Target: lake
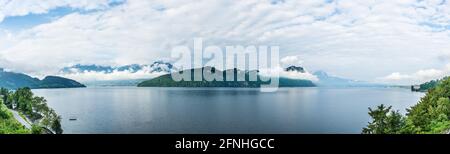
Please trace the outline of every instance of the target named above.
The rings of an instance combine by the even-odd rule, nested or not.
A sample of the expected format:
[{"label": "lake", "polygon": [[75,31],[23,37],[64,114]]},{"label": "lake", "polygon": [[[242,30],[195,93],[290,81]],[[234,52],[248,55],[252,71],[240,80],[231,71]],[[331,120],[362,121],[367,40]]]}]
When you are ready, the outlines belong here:
[{"label": "lake", "polygon": [[[33,91],[36,95],[45,97],[49,105],[63,118],[62,125],[65,133],[72,133],[76,134],[83,133],[98,133],[102,134],[119,133],[131,134],[144,133],[161,133],[165,134],[192,133],[217,133],[221,134],[236,133],[270,133],[283,134],[300,133],[304,134],[317,133],[360,133],[362,129],[370,120],[368,113],[368,107],[375,107],[380,104],[392,105],[394,109],[405,113],[405,109],[417,103],[424,94],[400,88],[282,88],[274,93],[262,93],[258,89],[236,88],[148,88],[126,87],[88,87],[90,88],[67,89],[38,89]],[[70,117],[76,117],[77,121],[69,121]]]}]

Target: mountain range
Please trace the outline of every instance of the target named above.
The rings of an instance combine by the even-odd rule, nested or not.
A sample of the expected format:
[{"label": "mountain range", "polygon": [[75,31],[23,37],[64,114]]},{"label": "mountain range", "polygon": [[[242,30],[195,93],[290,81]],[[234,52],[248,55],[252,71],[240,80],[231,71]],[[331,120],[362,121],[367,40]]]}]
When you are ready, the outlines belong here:
[{"label": "mountain range", "polygon": [[[139,83],[137,87],[236,87],[257,88],[264,84],[266,85],[271,82],[267,82],[261,81],[261,76],[257,74],[257,81],[248,81],[250,73],[257,73],[260,71],[244,71],[234,68],[236,69],[222,71],[218,70],[213,67],[204,67],[200,68],[184,70],[181,72],[191,71],[191,77],[190,81],[174,81],[172,78],[172,74],[168,74],[164,75]],[[316,86],[312,81],[308,80],[287,78],[285,77],[279,77],[279,87],[314,87]],[[207,71],[212,71],[209,73],[214,73],[223,74],[222,79],[224,80],[219,81],[213,80],[215,81],[207,81],[203,78],[202,81],[194,81],[194,72],[197,71],[202,72]],[[234,81],[225,81],[227,74],[232,72],[234,73]],[[245,81],[237,81],[237,74],[241,74],[245,76]],[[296,70],[290,70],[293,71],[298,71]]]},{"label": "mountain range", "polygon": [[[114,76],[114,73],[120,73],[130,75],[128,79],[126,76],[121,76],[126,78],[115,79],[117,78],[105,80],[94,79],[83,81],[83,83],[89,86],[135,86],[139,83],[148,79],[159,75],[171,73],[174,67],[170,62],[166,62],[161,60],[156,61],[149,65],[147,64],[134,64],[119,66],[106,66],[93,64],[89,65],[85,65],[79,64],[67,67],[62,68],[59,72],[62,76],[66,76],[71,77],[71,75],[82,75],[85,73],[97,73],[105,75],[109,75]],[[139,73],[139,76],[135,76],[131,77],[131,76]]]},{"label": "mountain range", "polygon": [[73,88],[86,87],[86,86],[74,80],[56,76],[48,76],[41,80],[22,73],[9,72],[4,70],[5,69],[0,68],[0,87],[6,88],[9,89],[15,89],[24,87],[28,87],[33,89],[46,88]]},{"label": "mountain range", "polygon": [[156,61],[150,65],[144,64],[133,64],[121,66],[105,66],[93,64],[89,65],[84,65],[78,64],[73,66],[61,68],[60,73],[65,74],[83,73],[86,72],[100,72],[108,74],[108,73],[121,72],[127,71],[131,73],[135,73],[139,71],[146,71],[150,73],[159,72],[165,72],[170,73],[173,68],[174,68],[172,64],[169,62],[160,61]]},{"label": "mountain range", "polygon": [[[90,65],[84,65],[78,64],[70,67],[66,67],[60,70],[60,73],[64,74],[68,74],[92,72],[102,73],[106,74],[110,74],[118,72],[127,72],[131,74],[143,71],[144,74],[160,73],[159,75],[163,75],[169,76],[176,68],[169,62],[160,60],[156,61],[150,65],[144,64],[135,64],[120,66],[112,66]],[[314,86],[329,87],[373,87],[384,86],[384,85],[367,82],[348,79],[331,75],[323,71],[318,71],[312,74],[317,77],[318,81],[314,81]],[[135,86],[144,81],[148,81],[152,77],[147,77],[145,78],[131,79],[109,80],[105,81],[101,80],[89,81],[83,82],[88,85],[103,86]],[[303,67],[297,66],[289,66],[283,70],[287,72],[291,72],[308,73]],[[155,76],[155,78],[161,79],[165,77],[159,78]]]},{"label": "mountain range", "polygon": [[318,86],[325,87],[378,87],[385,86],[385,85],[373,83],[362,81],[360,81],[349,79],[344,78],[331,75],[323,71],[317,71],[313,73],[319,80],[317,83]]}]

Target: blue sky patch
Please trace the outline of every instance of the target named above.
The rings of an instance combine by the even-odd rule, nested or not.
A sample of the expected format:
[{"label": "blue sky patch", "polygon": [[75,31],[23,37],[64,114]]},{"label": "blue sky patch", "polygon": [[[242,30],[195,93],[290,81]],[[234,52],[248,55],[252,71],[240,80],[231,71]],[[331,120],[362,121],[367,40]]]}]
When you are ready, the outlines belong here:
[{"label": "blue sky patch", "polygon": [[18,30],[30,28],[41,24],[47,23],[53,20],[58,18],[76,11],[74,9],[66,7],[60,7],[62,8],[57,8],[49,11],[48,13],[44,14],[30,14],[23,16],[6,17],[0,24],[0,29],[5,29],[11,31],[18,31]]},{"label": "blue sky patch", "polygon": [[[23,16],[12,16],[4,18],[4,20],[0,22],[0,29],[8,30],[9,31],[14,32],[19,31],[24,29],[28,29],[38,25],[48,23],[59,18],[72,13],[77,12],[84,14],[85,13],[89,13],[94,12],[99,10],[87,10],[77,9],[69,7],[59,7],[50,10],[46,13],[42,14],[30,14]],[[124,1],[126,0],[110,0],[109,5],[109,7],[113,7],[118,6],[126,2]]]}]

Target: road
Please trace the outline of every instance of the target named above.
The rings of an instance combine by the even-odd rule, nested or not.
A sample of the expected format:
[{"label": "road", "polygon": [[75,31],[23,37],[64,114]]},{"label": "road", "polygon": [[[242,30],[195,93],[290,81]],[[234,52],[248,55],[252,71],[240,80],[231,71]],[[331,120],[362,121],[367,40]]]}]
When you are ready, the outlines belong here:
[{"label": "road", "polygon": [[33,128],[32,127],[26,120],[21,117],[17,111],[9,109],[9,111],[13,113],[14,118],[27,128],[29,129]]}]

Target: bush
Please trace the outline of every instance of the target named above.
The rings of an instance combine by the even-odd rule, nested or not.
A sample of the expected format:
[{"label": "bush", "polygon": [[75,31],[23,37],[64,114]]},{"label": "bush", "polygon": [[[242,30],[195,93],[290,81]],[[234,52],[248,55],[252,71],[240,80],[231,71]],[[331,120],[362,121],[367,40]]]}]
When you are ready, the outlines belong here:
[{"label": "bush", "polygon": [[38,125],[34,124],[33,124],[31,129],[31,133],[34,134],[43,134],[43,128]]},{"label": "bush", "polygon": [[12,116],[12,115],[8,110],[4,104],[0,102],[0,134],[27,134],[31,132],[27,129],[15,119]]},{"label": "bush", "polygon": [[1,101],[0,102],[0,119],[9,119],[10,117],[8,109],[3,105]]}]

